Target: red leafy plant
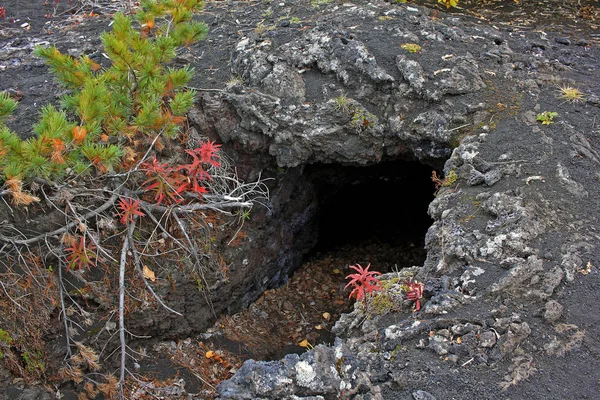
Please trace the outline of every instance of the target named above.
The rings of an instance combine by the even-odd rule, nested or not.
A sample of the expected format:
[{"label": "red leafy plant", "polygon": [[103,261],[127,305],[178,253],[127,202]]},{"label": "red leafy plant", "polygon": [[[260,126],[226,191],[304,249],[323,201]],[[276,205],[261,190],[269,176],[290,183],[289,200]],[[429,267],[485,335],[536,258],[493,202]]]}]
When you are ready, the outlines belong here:
[{"label": "red leafy plant", "polygon": [[145,190],[155,193],[154,199],[157,204],[165,203],[169,204],[181,202],[183,199],[181,194],[185,189],[187,185],[185,177],[181,174],[176,172],[176,169],[172,168],[169,164],[159,162],[155,155],[151,162],[145,162],[141,164],[141,168],[145,169],[148,179],[141,185],[145,186]]},{"label": "red leafy plant", "polygon": [[119,214],[121,217],[120,222],[125,225],[129,224],[134,222],[134,216],[142,216],[146,215],[140,210],[140,200],[137,200],[121,198],[119,202],[118,206],[121,211]]},{"label": "red leafy plant", "polygon": [[86,245],[84,236],[80,236],[79,241],[74,243],[71,247],[64,248],[68,254],[67,257],[68,264],[66,269],[67,273],[70,269],[79,270],[85,268],[89,268],[96,265],[96,257],[95,250],[96,248],[91,242]]},{"label": "red leafy plant", "polygon": [[220,166],[218,151],[220,145],[217,145],[213,142],[205,142],[201,147],[191,150],[186,151],[192,158],[192,163],[183,165],[177,168],[178,171],[184,170],[187,171],[187,185],[185,189],[187,191],[201,195],[208,192],[206,188],[199,183],[199,182],[212,179],[209,173],[205,170],[204,166],[208,164],[209,165],[216,167]]},{"label": "red leafy plant", "polygon": [[418,312],[421,308],[421,299],[423,295],[424,285],[415,280],[413,283],[412,279],[404,282],[403,288],[405,292],[405,299],[414,301],[414,310]]},{"label": "red leafy plant", "polygon": [[217,167],[220,165],[218,160],[219,156],[218,151],[220,146],[212,142],[207,142],[195,149],[186,151],[192,158],[192,162],[174,167],[168,164],[159,162],[155,155],[151,162],[145,162],[141,164],[141,167],[146,170],[147,179],[143,184],[145,190],[155,193],[154,199],[156,203],[177,204],[183,200],[183,192],[194,193],[201,196],[209,191],[200,183],[212,179],[211,175],[206,171],[206,165]]},{"label": "red leafy plant", "polygon": [[351,279],[345,287],[345,289],[351,286],[354,287],[349,296],[350,298],[355,297],[357,301],[364,299],[367,292],[370,293],[382,290],[381,284],[379,280],[376,276],[382,273],[375,271],[369,271],[370,264],[364,269],[359,263],[355,266],[348,267],[357,271],[357,273],[348,275],[345,279]]}]

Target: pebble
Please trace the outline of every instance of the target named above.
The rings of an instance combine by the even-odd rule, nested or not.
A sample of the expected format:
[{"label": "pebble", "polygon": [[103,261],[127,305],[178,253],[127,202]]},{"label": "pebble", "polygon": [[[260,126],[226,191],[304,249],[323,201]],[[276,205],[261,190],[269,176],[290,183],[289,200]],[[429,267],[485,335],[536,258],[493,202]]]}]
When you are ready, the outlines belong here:
[{"label": "pebble", "polygon": [[568,38],[564,37],[555,37],[555,42],[560,44],[567,45],[571,45],[571,41]]},{"label": "pebble", "polygon": [[554,300],[551,300],[546,303],[545,307],[545,311],[543,316],[546,321],[553,323],[557,321],[562,315],[564,308],[560,303]]},{"label": "pebble", "polygon": [[481,333],[479,337],[480,342],[479,343],[480,346],[486,348],[491,348],[495,345],[497,340],[496,335],[493,331],[486,331],[482,333]]},{"label": "pebble", "polygon": [[434,396],[427,392],[422,390],[418,390],[412,393],[412,395],[414,400],[436,400],[436,398]]}]

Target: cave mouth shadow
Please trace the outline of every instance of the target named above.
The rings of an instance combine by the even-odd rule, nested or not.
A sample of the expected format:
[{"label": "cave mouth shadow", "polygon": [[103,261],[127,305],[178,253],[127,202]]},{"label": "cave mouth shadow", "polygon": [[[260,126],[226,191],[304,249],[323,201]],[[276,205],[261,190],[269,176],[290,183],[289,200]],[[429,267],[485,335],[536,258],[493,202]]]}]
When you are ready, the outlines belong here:
[{"label": "cave mouth shadow", "polygon": [[398,267],[402,268],[413,265],[422,265],[426,256],[424,245],[425,234],[433,221],[427,214],[427,209],[434,196],[435,186],[431,179],[431,175],[434,168],[416,161],[401,161],[383,162],[375,165],[360,167],[335,164],[312,164],[306,167],[305,174],[314,184],[318,199],[318,234],[317,243],[309,256],[330,251],[343,246],[364,246],[378,242],[382,247],[396,249],[399,253]]}]

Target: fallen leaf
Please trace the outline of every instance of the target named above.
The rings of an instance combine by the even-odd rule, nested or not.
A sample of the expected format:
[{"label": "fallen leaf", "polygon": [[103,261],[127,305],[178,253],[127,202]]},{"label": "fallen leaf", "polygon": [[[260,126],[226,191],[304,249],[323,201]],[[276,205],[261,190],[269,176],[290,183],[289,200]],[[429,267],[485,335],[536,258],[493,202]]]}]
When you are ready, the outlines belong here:
[{"label": "fallen leaf", "polygon": [[456,343],[461,344],[462,343],[462,339],[463,338],[459,337],[456,339]]},{"label": "fallen leaf", "polygon": [[341,274],[341,270],[340,270],[337,268],[336,268],[331,271],[335,274]]},{"label": "fallen leaf", "polygon": [[147,265],[144,265],[143,268],[143,274],[144,278],[149,279],[153,282],[155,282],[156,279],[155,274],[152,270],[149,269]]},{"label": "fallen leaf", "polygon": [[211,350],[212,351],[207,351],[205,355],[206,358],[210,359],[214,357],[215,356],[215,352]]},{"label": "fallen leaf", "polygon": [[325,320],[329,321],[331,317],[331,314],[327,312],[324,312],[322,315]]},{"label": "fallen leaf", "polygon": [[588,275],[591,271],[593,267],[593,266],[591,262],[592,261],[588,261],[585,268],[579,270],[579,272],[583,275]]},{"label": "fallen leaf", "polygon": [[320,330],[324,329],[323,328],[322,325],[318,324],[320,325],[317,325],[316,324],[315,329]]},{"label": "fallen leaf", "polygon": [[304,347],[310,349],[314,348],[313,347],[308,341],[309,340],[305,339],[299,343],[298,344],[299,346]]}]

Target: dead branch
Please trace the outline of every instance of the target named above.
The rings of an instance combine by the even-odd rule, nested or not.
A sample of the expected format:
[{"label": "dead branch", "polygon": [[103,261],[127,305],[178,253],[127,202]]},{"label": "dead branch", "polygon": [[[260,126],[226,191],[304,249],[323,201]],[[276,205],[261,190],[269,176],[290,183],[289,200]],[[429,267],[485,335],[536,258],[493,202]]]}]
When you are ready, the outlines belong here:
[{"label": "dead branch", "polygon": [[[188,250],[193,256],[201,277],[206,288],[208,288],[208,283],[201,269],[201,264],[199,255],[185,228],[183,221],[174,213],[173,216],[177,223],[189,246]],[[217,316],[213,306],[205,291],[203,293],[206,301],[209,306],[214,317],[217,318]]]},{"label": "dead branch", "polygon": [[225,202],[198,204],[193,204],[169,207],[145,202],[142,202],[142,205],[151,211],[165,212],[170,210],[175,214],[181,214],[192,213],[201,210],[207,210],[222,211],[226,209],[247,208],[252,208],[253,203],[249,201],[245,202],[229,202]]},{"label": "dead branch", "polygon": [[119,389],[119,399],[124,399],[123,394],[125,375],[126,352],[125,331],[124,316],[125,278],[125,272],[126,268],[128,244],[129,240],[128,236],[125,236],[123,242],[120,259],[119,278],[119,335],[121,350],[120,368]]},{"label": "dead branch", "polygon": [[148,216],[163,233],[164,234],[172,240],[181,247],[183,248],[183,244],[176,238],[171,235],[160,222],[156,218],[148,208],[143,204],[141,204],[142,209],[145,211],[146,216]]},{"label": "dead branch", "polygon": [[[64,226],[51,232],[42,234],[28,239],[17,239],[4,236],[5,235],[0,235],[0,240],[2,241],[11,243],[15,245],[27,245],[35,243],[47,237],[59,235],[67,232],[71,229],[79,224],[79,221],[72,221]],[[98,215],[110,208],[118,200],[119,195],[115,192],[106,202],[99,207],[79,217],[83,221]]]},{"label": "dead branch", "polygon": [[68,323],[67,314],[64,299],[64,291],[62,274],[63,262],[60,262],[58,266],[59,286],[59,293],[61,305],[61,312],[63,316],[63,320],[65,332],[65,336],[67,352],[67,356],[70,357],[72,356],[70,339]]}]

